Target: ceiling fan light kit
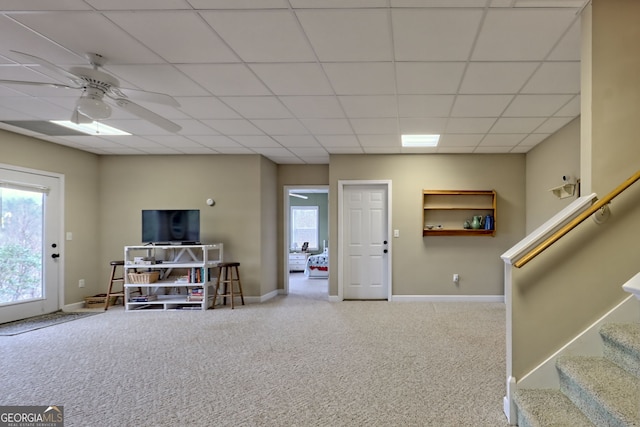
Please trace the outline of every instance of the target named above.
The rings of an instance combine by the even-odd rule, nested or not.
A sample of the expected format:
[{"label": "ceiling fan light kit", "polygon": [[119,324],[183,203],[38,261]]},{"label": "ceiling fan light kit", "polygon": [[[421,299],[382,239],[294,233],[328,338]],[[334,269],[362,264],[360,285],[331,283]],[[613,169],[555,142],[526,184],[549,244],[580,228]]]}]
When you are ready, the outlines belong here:
[{"label": "ceiling fan light kit", "polygon": [[102,96],[92,93],[87,90],[78,100],[76,106],[78,112],[83,115],[95,120],[101,120],[109,118],[111,115],[112,110],[110,106],[103,101]]}]

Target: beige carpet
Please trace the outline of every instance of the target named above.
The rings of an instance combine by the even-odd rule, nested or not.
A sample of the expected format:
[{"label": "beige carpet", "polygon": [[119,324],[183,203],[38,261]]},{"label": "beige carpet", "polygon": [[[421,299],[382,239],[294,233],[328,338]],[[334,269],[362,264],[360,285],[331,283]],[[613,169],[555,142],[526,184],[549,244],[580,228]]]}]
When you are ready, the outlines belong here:
[{"label": "beige carpet", "polygon": [[264,303],[198,312],[154,312],[126,313],[118,306],[99,316],[93,316],[16,336],[0,337],[1,382],[0,405],[64,405],[65,426],[493,426],[507,426],[502,410],[505,371],[504,306],[496,303],[326,302],[326,294],[297,292]]}]

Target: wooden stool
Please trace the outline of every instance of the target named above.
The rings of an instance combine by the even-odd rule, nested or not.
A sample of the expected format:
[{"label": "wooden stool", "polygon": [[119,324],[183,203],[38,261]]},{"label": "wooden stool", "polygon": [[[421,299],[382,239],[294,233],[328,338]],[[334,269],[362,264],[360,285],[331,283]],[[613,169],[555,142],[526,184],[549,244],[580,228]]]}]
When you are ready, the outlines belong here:
[{"label": "wooden stool", "polygon": [[[223,305],[226,305],[226,298],[230,297],[232,310],[234,307],[234,298],[238,296],[240,297],[243,305],[245,304],[243,294],[238,268],[240,264],[239,262],[223,262],[218,265],[219,269],[218,272],[217,281],[215,286],[213,300],[211,308],[215,308],[216,301],[217,297],[223,297]],[[237,293],[234,289],[235,284],[237,284],[238,289]],[[221,289],[223,293],[220,293]]]},{"label": "wooden stool", "polygon": [[[120,277],[116,277],[117,272],[116,271],[118,266],[124,266],[124,261],[110,261],[111,270],[108,288],[105,300],[105,304],[104,311],[108,310],[109,302],[111,297],[122,297],[124,306],[125,301],[124,282],[124,268]],[[114,291],[113,286],[115,282],[122,282],[122,291]],[[142,290],[139,286],[138,291],[142,296]]]}]

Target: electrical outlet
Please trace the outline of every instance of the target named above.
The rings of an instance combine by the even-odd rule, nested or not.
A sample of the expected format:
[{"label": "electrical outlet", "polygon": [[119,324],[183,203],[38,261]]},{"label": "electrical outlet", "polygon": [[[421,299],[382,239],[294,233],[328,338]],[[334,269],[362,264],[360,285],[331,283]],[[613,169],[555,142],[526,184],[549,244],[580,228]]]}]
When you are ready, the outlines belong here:
[{"label": "electrical outlet", "polygon": [[80,279],[78,283],[79,284],[79,288],[84,288],[85,286],[85,279]]},{"label": "electrical outlet", "polygon": [[453,282],[455,283],[459,283],[459,274],[455,273],[457,274],[453,274]]}]

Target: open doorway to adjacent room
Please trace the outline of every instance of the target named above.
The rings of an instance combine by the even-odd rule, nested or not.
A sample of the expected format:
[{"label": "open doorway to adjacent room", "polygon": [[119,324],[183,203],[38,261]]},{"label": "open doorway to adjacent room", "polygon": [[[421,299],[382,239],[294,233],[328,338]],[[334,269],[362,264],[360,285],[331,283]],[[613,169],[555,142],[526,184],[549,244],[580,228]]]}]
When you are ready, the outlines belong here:
[{"label": "open doorway to adjacent room", "polygon": [[284,287],[284,293],[322,299],[328,299],[329,255],[328,249],[329,223],[328,204],[329,186],[284,186],[284,240],[285,244]]}]

